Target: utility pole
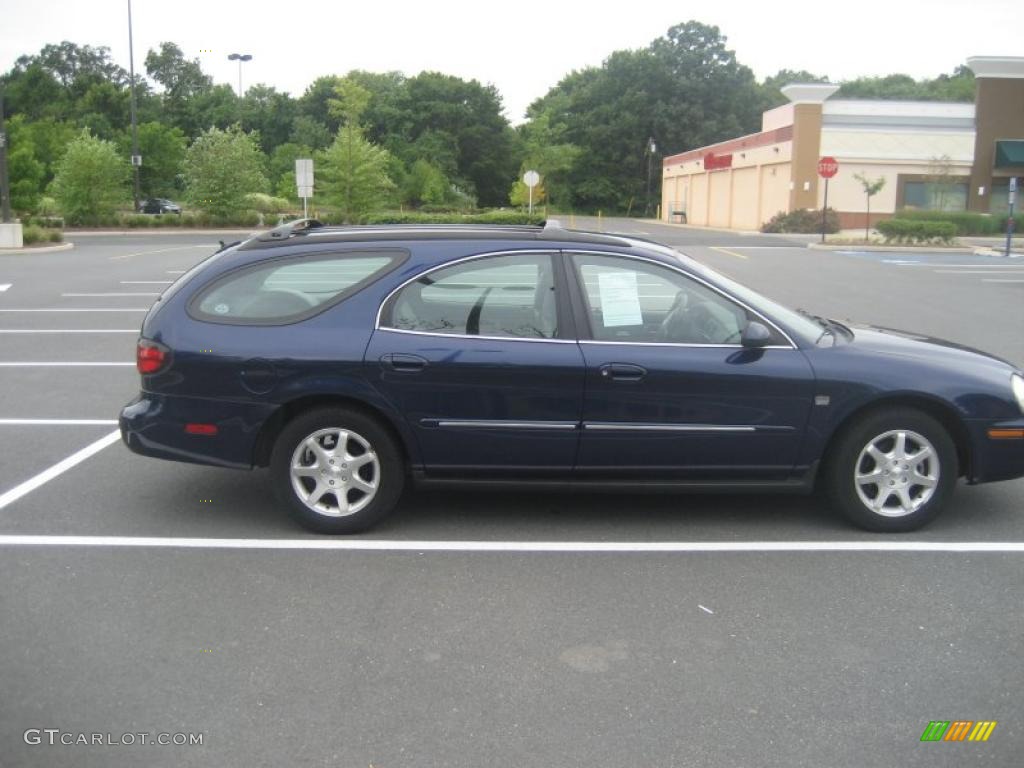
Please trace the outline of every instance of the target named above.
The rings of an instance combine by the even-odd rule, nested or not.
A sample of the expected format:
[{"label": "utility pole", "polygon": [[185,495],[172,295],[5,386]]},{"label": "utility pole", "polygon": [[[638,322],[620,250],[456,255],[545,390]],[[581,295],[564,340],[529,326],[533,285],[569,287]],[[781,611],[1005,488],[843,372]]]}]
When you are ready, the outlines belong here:
[{"label": "utility pole", "polygon": [[136,95],[133,54],[133,40],[131,0],[128,0],[129,46],[130,81],[130,110],[132,137],[132,155],[131,160],[134,176],[134,212],[138,212],[140,201],[140,175],[141,157],[139,153],[136,106]]},{"label": "utility pole", "polygon": [[2,213],[0,221],[6,224],[12,222],[10,202],[10,192],[7,162],[7,151],[8,140],[5,128],[3,93],[3,88],[0,84],[0,209]]},{"label": "utility pole", "polygon": [[651,193],[652,171],[653,157],[657,149],[654,138],[651,136],[648,140],[646,149],[648,158],[647,169],[647,186],[645,200],[644,217],[648,219],[651,205]]}]

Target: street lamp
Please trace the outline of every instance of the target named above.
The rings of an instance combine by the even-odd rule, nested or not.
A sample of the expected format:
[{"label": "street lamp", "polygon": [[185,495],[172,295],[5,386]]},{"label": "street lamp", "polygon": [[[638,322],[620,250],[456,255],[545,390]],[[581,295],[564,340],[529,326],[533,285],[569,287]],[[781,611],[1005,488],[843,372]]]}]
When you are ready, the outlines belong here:
[{"label": "street lamp", "polygon": [[647,142],[646,153],[648,157],[647,172],[647,181],[646,200],[644,212],[645,218],[649,217],[650,210],[651,196],[652,165],[653,157],[657,150],[656,144],[654,138],[650,137]]},{"label": "street lamp", "polygon": [[140,200],[140,175],[141,157],[139,153],[136,108],[136,87],[134,72],[132,23],[131,0],[128,0],[129,48],[130,80],[130,112],[132,136],[132,155],[131,159],[134,175],[134,211],[138,212]]},{"label": "street lamp", "polygon": [[239,69],[239,98],[242,98],[243,93],[242,90],[242,63],[249,61],[253,58],[251,54],[243,54],[233,53],[228,56],[228,60],[237,60]]}]

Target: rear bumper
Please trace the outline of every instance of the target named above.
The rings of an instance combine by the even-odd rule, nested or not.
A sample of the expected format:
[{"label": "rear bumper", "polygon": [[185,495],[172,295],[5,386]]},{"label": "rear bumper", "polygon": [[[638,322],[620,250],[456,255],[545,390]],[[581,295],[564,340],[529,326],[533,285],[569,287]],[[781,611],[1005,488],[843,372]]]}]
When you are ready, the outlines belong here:
[{"label": "rear bumper", "polygon": [[[253,466],[253,449],[260,429],[276,408],[272,405],[160,395],[143,392],[121,410],[119,422],[123,442],[132,451],[144,456],[200,464],[247,469]],[[187,423],[211,424],[217,427],[216,435],[189,434],[184,430]]]},{"label": "rear bumper", "polygon": [[968,481],[973,484],[1006,480],[1024,477],[1024,439],[994,439],[989,436],[989,429],[1004,430],[1017,430],[1024,429],[1024,418],[995,422],[991,420],[972,420],[967,423],[971,438],[972,448],[971,464],[969,470]]}]

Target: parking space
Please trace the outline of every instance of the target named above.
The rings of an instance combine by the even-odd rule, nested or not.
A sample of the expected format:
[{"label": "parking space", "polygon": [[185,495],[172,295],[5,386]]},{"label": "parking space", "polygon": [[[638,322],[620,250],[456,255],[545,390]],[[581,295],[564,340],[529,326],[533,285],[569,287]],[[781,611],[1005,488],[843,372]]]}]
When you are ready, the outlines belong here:
[{"label": "parking space", "polygon": [[[1019,691],[1024,681],[1020,585],[1024,576],[1024,481],[960,489],[944,515],[921,533],[888,537],[853,530],[816,496],[425,492],[407,495],[397,513],[368,535],[331,540],[299,530],[276,508],[264,473],[216,469],[140,458],[109,437],[119,410],[138,390],[133,353],[137,330],[155,292],[214,250],[220,235],[83,236],[72,251],[0,259],[0,373],[0,766],[173,766],[310,764],[395,766],[650,765],[1007,766],[1024,745]],[[607,225],[667,242],[781,301],[817,312],[928,332],[1024,363],[1019,284],[986,282],[983,263],[921,257],[913,265],[802,248],[802,243],[620,221]],[[31,747],[21,739],[24,729],[56,725],[85,732],[194,732],[206,734],[202,747]],[[986,744],[921,744],[921,730],[935,720],[990,719],[1000,723]],[[94,452],[62,467],[86,448]]]}]

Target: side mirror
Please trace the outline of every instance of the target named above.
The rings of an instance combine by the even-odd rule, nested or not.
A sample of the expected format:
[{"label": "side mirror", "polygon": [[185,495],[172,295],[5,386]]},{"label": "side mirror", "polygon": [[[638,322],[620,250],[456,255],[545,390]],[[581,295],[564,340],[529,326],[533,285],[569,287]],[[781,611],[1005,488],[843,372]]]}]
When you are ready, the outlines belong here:
[{"label": "side mirror", "polygon": [[741,336],[741,343],[743,347],[750,348],[758,348],[766,346],[771,341],[772,335],[768,328],[763,324],[757,321],[749,321]]}]

